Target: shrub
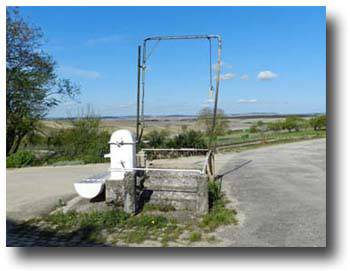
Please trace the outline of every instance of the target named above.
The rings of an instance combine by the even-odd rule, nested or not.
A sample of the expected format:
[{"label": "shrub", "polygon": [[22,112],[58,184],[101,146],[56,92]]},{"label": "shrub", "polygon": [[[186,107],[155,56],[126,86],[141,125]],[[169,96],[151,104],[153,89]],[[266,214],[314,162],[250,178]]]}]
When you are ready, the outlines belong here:
[{"label": "shrub", "polygon": [[244,141],[249,139],[249,134],[244,134],[241,136],[241,140],[243,140]]},{"label": "shrub", "polygon": [[258,129],[256,125],[252,125],[249,129],[249,132],[252,133],[257,133],[258,131]]},{"label": "shrub", "polygon": [[319,130],[323,128],[326,128],[326,115],[321,115],[323,116],[318,116],[310,119],[309,122],[310,126],[316,131],[317,130]]},{"label": "shrub", "polygon": [[202,236],[203,235],[199,232],[192,232],[189,237],[189,241],[192,242],[196,242],[201,240]]},{"label": "shrub", "polygon": [[260,120],[257,122],[257,126],[260,127],[264,125],[264,122]]},{"label": "shrub", "polygon": [[110,136],[108,132],[99,130],[100,120],[93,117],[86,117],[72,121],[73,128],[63,129],[52,135],[49,141],[51,146],[58,152],[58,156],[63,157],[69,160],[76,159],[82,160],[86,163],[90,163],[103,162],[104,160],[103,155],[109,152],[109,147],[108,142]]},{"label": "shrub", "polygon": [[306,121],[300,117],[294,116],[290,116],[286,118],[284,122],[284,128],[288,130],[290,133],[293,130],[298,131],[302,128],[304,127],[304,122]]},{"label": "shrub", "polygon": [[206,141],[202,132],[193,130],[187,130],[183,132],[175,136],[175,137],[168,141],[168,147],[173,148],[206,148],[207,146]]},{"label": "shrub", "polygon": [[7,167],[9,168],[18,167],[22,167],[29,166],[33,164],[35,160],[35,155],[32,153],[28,151],[19,151],[7,157],[6,162]]},{"label": "shrub", "polygon": [[148,142],[144,145],[147,147],[156,148],[162,148],[166,147],[169,140],[169,132],[165,130],[157,131],[159,130],[153,130],[150,132],[144,137],[146,142]]},{"label": "shrub", "polygon": [[267,125],[268,129],[274,131],[279,131],[284,129],[284,122],[282,121],[276,121],[274,122],[269,122]]},{"label": "shrub", "polygon": [[[185,130],[180,133],[172,138],[170,136],[168,132],[164,130],[161,131],[153,130],[145,136],[145,142],[143,142],[141,148],[170,148],[174,149],[185,148],[207,148],[207,142],[205,137],[203,133],[199,131],[191,130]],[[179,154],[178,152],[167,152],[163,153],[149,152],[147,154],[149,159],[155,159],[165,157],[169,158],[172,157],[176,157],[180,155],[193,155],[193,153],[189,152]]]},{"label": "shrub", "polygon": [[[197,121],[200,127],[204,129],[206,134],[209,135],[212,133],[213,111],[208,107],[204,107],[198,114],[198,119]],[[229,121],[226,117],[225,112],[221,109],[217,109],[216,120],[216,122],[214,134],[217,136],[226,134],[229,129]]]}]

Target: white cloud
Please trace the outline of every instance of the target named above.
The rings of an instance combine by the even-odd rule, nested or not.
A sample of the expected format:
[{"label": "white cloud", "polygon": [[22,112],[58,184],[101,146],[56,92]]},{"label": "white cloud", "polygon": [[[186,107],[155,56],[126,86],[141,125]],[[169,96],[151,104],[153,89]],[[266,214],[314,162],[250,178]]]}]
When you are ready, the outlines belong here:
[{"label": "white cloud", "polygon": [[135,106],[135,103],[130,102],[125,104],[120,104],[119,107],[122,108],[129,108]]},{"label": "white cloud", "polygon": [[69,76],[76,76],[88,79],[96,79],[100,78],[100,73],[96,71],[91,70],[87,70],[74,67],[66,66],[62,66],[61,65],[60,70],[64,75]]},{"label": "white cloud", "polygon": [[262,71],[258,73],[257,78],[260,80],[270,80],[275,78],[279,76],[275,73],[271,71],[267,70],[266,71]]},{"label": "white cloud", "polygon": [[239,78],[242,80],[248,80],[249,78],[250,77],[246,74],[243,75]]},{"label": "white cloud", "polygon": [[257,100],[255,99],[240,99],[236,102],[242,104],[248,104],[257,103]]},{"label": "white cloud", "polygon": [[224,73],[226,74],[221,75],[220,80],[232,80],[236,75],[237,74],[231,73]]},{"label": "white cloud", "polygon": [[98,44],[113,43],[119,42],[123,40],[123,37],[119,35],[108,35],[110,36],[105,36],[96,38],[92,38],[88,40],[87,40],[86,44],[90,46],[93,46]]}]

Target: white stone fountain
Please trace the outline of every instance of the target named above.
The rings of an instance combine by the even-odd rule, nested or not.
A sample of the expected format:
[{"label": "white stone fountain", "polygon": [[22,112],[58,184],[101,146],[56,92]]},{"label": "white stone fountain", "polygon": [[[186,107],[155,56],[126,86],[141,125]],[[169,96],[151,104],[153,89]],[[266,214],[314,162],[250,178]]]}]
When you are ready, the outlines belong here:
[{"label": "white stone fountain", "polygon": [[110,153],[103,156],[106,158],[110,158],[110,172],[101,174],[90,178],[84,179],[78,182],[74,183],[74,187],[76,191],[80,196],[84,198],[91,199],[99,195],[104,189],[104,185],[107,180],[119,181],[123,180],[126,172],[132,172],[136,165],[136,144],[135,137],[131,131],[125,130],[119,130],[114,132],[111,136],[109,144],[110,146]]}]

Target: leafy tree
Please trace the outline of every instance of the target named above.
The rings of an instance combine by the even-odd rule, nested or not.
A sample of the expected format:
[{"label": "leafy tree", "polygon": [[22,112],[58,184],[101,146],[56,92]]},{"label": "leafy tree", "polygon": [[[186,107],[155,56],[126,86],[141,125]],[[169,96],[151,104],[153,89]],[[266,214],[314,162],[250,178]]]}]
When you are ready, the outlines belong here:
[{"label": "leafy tree", "polygon": [[[207,107],[204,107],[198,114],[198,122],[201,128],[202,126],[204,130],[207,135],[210,135],[212,131],[213,115],[213,113],[211,109]],[[229,129],[229,121],[225,118],[225,114],[223,110],[218,108],[216,116],[216,124],[215,128],[214,133],[215,136],[222,135],[226,134],[228,129]]]},{"label": "leafy tree", "polygon": [[100,162],[104,160],[103,155],[109,152],[109,147],[108,143],[110,136],[107,131],[100,131],[100,119],[91,115],[89,115],[72,120],[72,128],[61,129],[50,137],[50,145],[54,147],[60,157],[63,157],[69,160],[77,159],[81,159],[87,162]]},{"label": "leafy tree", "polygon": [[273,122],[269,122],[267,125],[269,130],[276,131],[278,131],[283,130],[284,126],[284,123],[281,121],[277,121]]},{"label": "leafy tree", "polygon": [[286,118],[284,122],[284,127],[286,130],[287,128],[290,133],[292,130],[299,131],[304,125],[304,120],[300,117],[294,116],[290,116]]},{"label": "leafy tree", "polygon": [[325,127],[326,127],[326,115],[320,115],[322,116],[318,116],[310,119],[309,122],[310,126],[316,131],[317,130],[319,130]]},{"label": "leafy tree", "polygon": [[67,79],[58,79],[55,69],[56,64],[52,57],[46,53],[41,49],[43,37],[42,31],[38,28],[30,25],[20,16],[18,8],[7,8],[6,29],[6,145],[6,151],[7,155],[16,152],[24,137],[30,132],[36,130],[38,121],[46,115],[49,109],[59,104],[61,98],[64,96],[74,97],[80,90]]}]

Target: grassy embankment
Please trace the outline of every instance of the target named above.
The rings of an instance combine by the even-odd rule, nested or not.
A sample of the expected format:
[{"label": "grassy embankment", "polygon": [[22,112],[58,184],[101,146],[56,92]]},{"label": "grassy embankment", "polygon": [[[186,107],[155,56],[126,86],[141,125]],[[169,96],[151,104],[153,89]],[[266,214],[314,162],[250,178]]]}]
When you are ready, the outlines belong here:
[{"label": "grassy embankment", "polygon": [[254,148],[261,147],[274,144],[279,144],[320,138],[326,138],[326,130],[319,130],[307,129],[309,130],[287,132],[289,131],[270,132],[272,131],[261,133],[248,133],[241,131],[235,133],[231,135],[224,136],[218,137],[217,144],[219,151],[241,151]]}]

